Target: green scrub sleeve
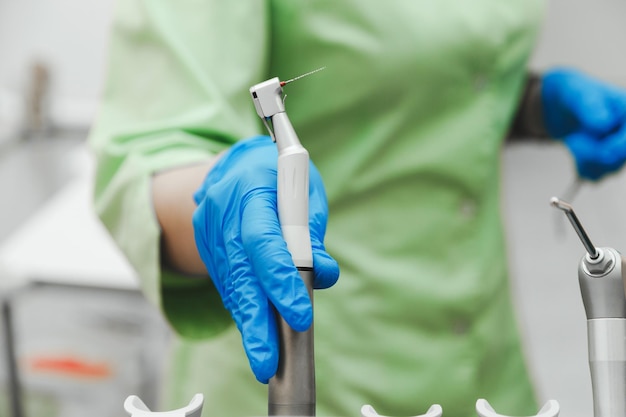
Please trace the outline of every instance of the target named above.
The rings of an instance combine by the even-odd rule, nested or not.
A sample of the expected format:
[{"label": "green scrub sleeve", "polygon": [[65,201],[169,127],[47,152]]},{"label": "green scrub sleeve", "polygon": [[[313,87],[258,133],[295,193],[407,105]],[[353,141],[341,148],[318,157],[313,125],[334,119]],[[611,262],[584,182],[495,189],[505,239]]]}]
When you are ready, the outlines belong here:
[{"label": "green scrub sleeve", "polygon": [[117,3],[110,39],[107,76],[99,113],[89,138],[89,145],[96,157],[95,208],[102,221],[138,274],[141,288],[149,300],[162,309],[173,328],[184,337],[197,339],[211,337],[231,324],[231,320],[209,278],[187,277],[162,269],[159,254],[160,230],[152,205],[151,178],[158,171],[199,162],[210,158],[239,139],[261,133],[260,122],[249,97],[248,87],[263,80],[266,72],[269,37],[269,11],[265,2],[254,0],[239,1],[236,6],[220,0],[180,0],[173,2],[154,0],[125,0]]}]

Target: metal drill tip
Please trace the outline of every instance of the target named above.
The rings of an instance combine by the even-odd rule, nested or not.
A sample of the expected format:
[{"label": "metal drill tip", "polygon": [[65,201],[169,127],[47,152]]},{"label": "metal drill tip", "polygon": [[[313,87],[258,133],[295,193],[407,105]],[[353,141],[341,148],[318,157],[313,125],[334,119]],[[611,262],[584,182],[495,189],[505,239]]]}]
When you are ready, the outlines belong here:
[{"label": "metal drill tip", "polygon": [[568,203],[562,200],[561,200],[557,197],[553,197],[550,199],[550,203],[552,206],[564,211],[570,211],[574,212],[572,206]]},{"label": "metal drill tip", "polygon": [[599,255],[597,250],[586,233],[576,215],[574,211],[572,206],[568,203],[556,197],[552,197],[550,200],[550,204],[555,207],[565,212],[566,215],[579,237],[582,243],[589,255],[592,259],[596,259]]},{"label": "metal drill tip", "polygon": [[327,67],[325,66],[314,70],[298,76],[289,80],[281,82],[281,86],[283,86],[287,84],[305,77],[313,74],[320,71],[324,70]]}]

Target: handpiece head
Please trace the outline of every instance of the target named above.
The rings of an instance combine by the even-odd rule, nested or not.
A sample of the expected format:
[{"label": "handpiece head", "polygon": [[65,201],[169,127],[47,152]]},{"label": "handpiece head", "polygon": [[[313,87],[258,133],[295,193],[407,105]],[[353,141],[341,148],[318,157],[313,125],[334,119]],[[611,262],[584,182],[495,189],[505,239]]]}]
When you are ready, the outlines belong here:
[{"label": "handpiece head", "polygon": [[318,72],[326,68],[325,66],[285,81],[281,81],[276,77],[250,87],[250,91],[258,116],[264,119],[268,119],[281,112],[285,112],[284,100],[285,96],[282,87],[287,84]]},{"label": "handpiece head", "polygon": [[268,119],[272,117],[276,114],[285,111],[282,88],[281,83],[277,77],[273,78],[253,86],[249,90],[258,115],[263,119]]}]

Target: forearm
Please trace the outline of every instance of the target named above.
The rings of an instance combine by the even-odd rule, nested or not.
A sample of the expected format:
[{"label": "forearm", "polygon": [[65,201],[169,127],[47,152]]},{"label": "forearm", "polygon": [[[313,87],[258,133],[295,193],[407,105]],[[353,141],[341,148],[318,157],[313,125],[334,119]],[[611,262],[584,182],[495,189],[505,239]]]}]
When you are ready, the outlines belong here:
[{"label": "forearm", "polygon": [[541,90],[541,78],[539,74],[530,72],[528,75],[522,96],[515,114],[507,140],[511,142],[530,139],[535,140],[549,138],[545,127],[542,113]]},{"label": "forearm", "polygon": [[192,218],[196,206],[192,194],[198,189],[217,158],[213,159],[200,164],[176,168],[155,174],[152,181],[152,198],[155,212],[161,228],[161,261],[164,266],[189,275],[207,275],[207,270],[198,253],[195,242]]}]

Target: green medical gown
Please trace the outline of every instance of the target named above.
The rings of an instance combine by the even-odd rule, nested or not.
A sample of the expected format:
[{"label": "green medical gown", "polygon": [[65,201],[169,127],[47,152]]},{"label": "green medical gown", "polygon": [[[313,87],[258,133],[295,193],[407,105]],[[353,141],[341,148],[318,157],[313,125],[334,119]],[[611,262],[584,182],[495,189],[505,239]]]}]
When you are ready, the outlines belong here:
[{"label": "green medical gown", "polygon": [[183,277],[159,267],[159,228],[151,205],[150,182],[154,172],[207,159],[241,138],[266,133],[248,95],[249,86],[275,76],[284,80],[326,65],[326,70],[287,86],[286,108],[295,128],[323,177],[330,203],[326,249],[340,262],[341,278],[333,288],[315,293],[315,334],[318,415],[357,416],[361,405],[371,403],[380,413],[397,416],[421,414],[433,403],[442,404],[446,416],[473,416],[476,398],[487,398],[501,414],[520,415],[537,413],[537,406],[525,366],[509,292],[505,244],[500,208],[500,152],[524,85],[527,63],[543,14],[542,0],[387,0],[239,0],[124,0],[117,3],[110,44],[108,76],[98,119],[89,140],[98,158],[95,198],[97,212],[140,276],[142,290],[163,312],[177,334],[163,397],[163,409],[180,408],[197,392],[204,393],[206,416],[249,416],[266,414],[267,387],[257,382],[249,368],[238,333],[209,279]]}]

